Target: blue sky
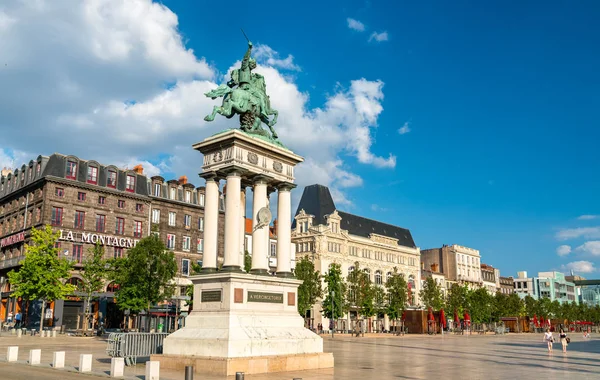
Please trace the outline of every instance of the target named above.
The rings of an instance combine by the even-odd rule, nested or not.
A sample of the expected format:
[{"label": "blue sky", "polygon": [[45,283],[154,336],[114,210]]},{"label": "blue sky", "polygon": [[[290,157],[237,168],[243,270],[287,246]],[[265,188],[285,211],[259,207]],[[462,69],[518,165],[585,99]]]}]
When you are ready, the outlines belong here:
[{"label": "blue sky", "polygon": [[[373,151],[381,155],[391,152],[398,157],[395,169],[375,169],[345,156],[345,160],[365,181],[363,186],[348,190],[352,212],[410,228],[419,247],[426,248],[455,243],[480,249],[484,261],[500,268],[503,275],[515,275],[517,270],[538,271],[556,269],[573,261],[597,261],[588,254],[577,257],[558,257],[556,247],[564,243],[577,247],[586,241],[585,237],[558,242],[555,236],[560,229],[598,226],[600,220],[577,220],[578,216],[600,214],[598,195],[600,191],[598,143],[600,139],[598,116],[600,101],[600,29],[597,22],[600,8],[597,2],[580,2],[576,5],[556,2],[422,2],[418,4],[352,1],[328,5],[313,0],[291,8],[278,2],[264,2],[260,7],[248,2],[231,2],[227,11],[218,2],[190,7],[177,1],[164,2],[180,16],[180,27],[193,49],[196,43],[212,51],[215,64],[239,59],[241,34],[237,30],[242,25],[250,37],[285,54],[291,54],[302,69],[296,80],[301,90],[309,92],[312,105],[320,105],[336,85],[358,77],[384,81],[384,111],[378,121]],[[348,29],[347,17],[364,23],[364,32]],[[388,31],[388,41],[367,41],[372,33]],[[397,130],[407,121],[411,132],[400,135]]]},{"label": "blue sky", "polygon": [[[338,94],[352,93],[352,80],[381,81],[383,98],[370,102],[383,108],[368,128],[371,138],[368,150],[372,156],[361,159],[355,149],[336,146],[325,159],[315,155],[315,160],[339,160],[332,170],[341,170],[352,185],[342,185],[342,179],[330,182],[344,200],[339,209],[409,228],[421,249],[456,243],[481,250],[482,261],[500,268],[502,275],[516,275],[517,270],[540,271],[573,268],[588,277],[596,277],[600,245],[600,209],[597,196],[600,192],[598,142],[600,138],[598,115],[600,107],[600,28],[597,23],[600,9],[598,2],[481,2],[469,1],[404,3],[365,1],[283,3],[279,2],[202,2],[162,1],[177,17],[178,25],[162,15],[157,22],[171,23],[167,31],[179,34],[185,48],[193,49],[196,60],[184,71],[160,60],[148,61],[146,53],[114,64],[109,77],[114,79],[128,65],[143,78],[128,87],[106,84],[86,87],[83,79],[72,79],[88,97],[105,89],[109,95],[96,97],[80,107],[81,115],[70,110],[56,120],[75,131],[74,136],[86,136],[89,125],[108,120],[123,132],[137,116],[125,115],[122,121],[110,118],[110,100],[148,103],[159,90],[149,87],[183,82],[193,77],[217,82],[244,53],[245,41],[238,28],[243,27],[255,44],[269,46],[280,60],[292,55],[294,67],[278,67],[278,73],[308,98],[299,107],[310,116]],[[155,143],[126,145],[132,154],[121,157],[117,151],[106,155],[127,163],[142,159],[160,169],[164,176],[179,176],[188,142],[173,136],[169,150]],[[16,150],[47,154],[75,147],[56,142],[56,148],[33,149],[18,142],[0,144],[8,157]],[[304,147],[290,131],[287,143],[307,157],[319,153]],[[90,78],[87,52],[74,64],[82,78]],[[375,164],[373,157],[387,158],[392,153],[396,165]],[[101,119],[90,118],[91,110],[107,110]],[[114,51],[93,68],[104,69]],[[281,88],[271,79],[267,91]],[[197,115],[185,125],[202,122]],[[158,68],[166,74],[148,77]],[[197,132],[191,139],[201,139],[205,132]],[[78,53],[65,48],[64,57]],[[567,244],[571,249],[563,248],[559,257],[557,247]],[[349,28],[349,18],[361,23]],[[404,125],[410,130],[405,134],[398,133]],[[171,126],[171,137],[180,129]],[[78,154],[91,154],[93,147]],[[25,117],[16,115],[17,125]],[[85,26],[98,21],[86,19]]]}]

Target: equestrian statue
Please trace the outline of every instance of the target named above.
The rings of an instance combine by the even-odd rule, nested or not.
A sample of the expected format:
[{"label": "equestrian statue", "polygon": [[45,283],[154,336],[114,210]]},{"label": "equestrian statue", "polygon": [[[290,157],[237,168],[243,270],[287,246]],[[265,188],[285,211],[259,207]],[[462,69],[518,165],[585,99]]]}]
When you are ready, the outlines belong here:
[{"label": "equestrian statue", "polygon": [[[278,137],[273,127],[277,123],[278,111],[271,108],[270,99],[266,92],[266,84],[263,76],[251,71],[257,67],[256,59],[251,58],[252,43],[248,40],[248,48],[244,56],[239,69],[232,70],[230,81],[204,94],[212,99],[223,97],[222,106],[214,106],[212,113],[203,119],[208,122],[213,121],[217,113],[229,118],[237,114],[240,116],[240,128],[247,133],[261,135],[276,141]],[[271,134],[262,128],[262,122],[269,127]]]}]

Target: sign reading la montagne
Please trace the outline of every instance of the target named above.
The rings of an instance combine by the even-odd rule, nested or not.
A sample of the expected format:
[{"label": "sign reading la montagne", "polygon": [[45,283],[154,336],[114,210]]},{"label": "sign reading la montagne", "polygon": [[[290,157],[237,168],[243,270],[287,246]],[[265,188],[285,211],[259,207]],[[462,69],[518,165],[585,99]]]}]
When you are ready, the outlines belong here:
[{"label": "sign reading la montagne", "polygon": [[140,240],[115,236],[90,233],[59,230],[60,234],[59,240],[86,243],[98,244],[105,246],[111,246],[123,248],[133,248]]}]

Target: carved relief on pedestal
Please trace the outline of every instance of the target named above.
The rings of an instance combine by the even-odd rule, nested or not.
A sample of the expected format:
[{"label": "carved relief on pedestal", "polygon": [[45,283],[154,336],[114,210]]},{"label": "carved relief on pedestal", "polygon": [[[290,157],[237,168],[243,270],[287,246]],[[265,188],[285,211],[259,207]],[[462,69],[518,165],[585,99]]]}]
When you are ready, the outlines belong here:
[{"label": "carved relief on pedestal", "polygon": [[274,160],[272,167],[273,165],[273,168],[276,172],[281,173],[283,169],[283,166],[281,162],[275,161]]},{"label": "carved relief on pedestal", "polygon": [[223,157],[223,155],[221,151],[216,151],[212,156],[214,164],[215,163],[222,161]]}]

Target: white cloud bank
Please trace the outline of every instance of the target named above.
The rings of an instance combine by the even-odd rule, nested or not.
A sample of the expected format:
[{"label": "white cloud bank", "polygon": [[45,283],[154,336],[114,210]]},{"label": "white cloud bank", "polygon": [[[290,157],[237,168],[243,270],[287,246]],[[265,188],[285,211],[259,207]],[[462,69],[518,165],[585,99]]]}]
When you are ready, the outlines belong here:
[{"label": "white cloud bank", "polygon": [[600,256],[600,241],[588,241],[581,245],[576,248],[576,251],[595,256]]},{"label": "white cloud bank", "polygon": [[598,218],[598,215],[582,215],[577,218],[579,220],[593,220]]},{"label": "white cloud bank", "polygon": [[403,135],[409,133],[411,131],[410,127],[409,122],[405,122],[403,126],[397,130],[400,135]]},{"label": "white cloud bank", "polygon": [[565,256],[569,254],[572,250],[571,246],[567,245],[562,245],[558,247],[557,247],[556,251],[559,256]]},{"label": "white cloud bank", "polygon": [[587,239],[591,239],[600,238],[600,226],[595,227],[580,227],[576,228],[564,229],[558,231],[555,236],[559,240],[566,240],[580,238],[582,237]]},{"label": "white cloud bank", "polygon": [[579,273],[591,273],[596,271],[596,268],[595,268],[593,263],[588,261],[575,261],[562,266],[561,265],[561,270],[567,272],[574,271],[572,272]]},{"label": "white cloud bank", "polygon": [[[220,130],[236,126],[236,122],[219,116],[211,124],[202,120],[220,101],[206,98],[203,93],[217,86],[218,71],[202,56],[211,54],[206,51],[193,51],[185,46],[179,33],[177,15],[163,5],[146,0],[86,0],[78,2],[7,2],[0,12],[0,47],[5,65],[0,71],[0,82],[5,90],[0,93],[0,126],[3,135],[0,144],[0,165],[9,165],[13,158],[17,166],[41,154],[59,152],[107,163],[126,165],[143,162],[149,175],[169,171],[188,176],[191,182],[199,184],[201,156],[190,148],[192,144]],[[379,116],[383,110],[383,82],[361,78],[350,82],[349,88],[339,88],[320,108],[308,109],[308,95],[279,70],[300,70],[291,54],[283,59],[267,45],[255,47],[259,65],[256,71],[265,76],[272,106],[279,111],[279,122],[275,127],[282,141],[307,159],[297,170],[299,186],[318,182],[330,186],[338,202],[350,202],[343,193],[345,188],[362,185],[363,181],[340,156],[344,154],[354,156],[359,163],[385,168],[395,168],[396,157],[391,154],[380,156],[372,151],[374,134]],[[240,59],[247,47],[240,45]]]},{"label": "white cloud bank", "polygon": [[348,29],[349,28],[353,30],[361,32],[365,31],[365,25],[361,22],[357,20],[351,18],[347,18]]},{"label": "white cloud bank", "polygon": [[374,41],[379,42],[388,41],[389,37],[387,31],[385,31],[380,33],[374,32],[372,33],[368,41],[370,42],[374,40]]}]

